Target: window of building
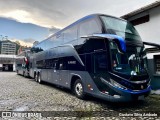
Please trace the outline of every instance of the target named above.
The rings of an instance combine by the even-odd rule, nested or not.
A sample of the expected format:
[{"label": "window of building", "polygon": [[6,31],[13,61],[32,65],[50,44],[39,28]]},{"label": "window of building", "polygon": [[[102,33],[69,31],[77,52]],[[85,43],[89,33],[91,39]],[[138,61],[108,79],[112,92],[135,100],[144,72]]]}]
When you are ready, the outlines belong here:
[{"label": "window of building", "polygon": [[149,15],[145,15],[145,16],[140,17],[131,21],[130,21],[134,26],[144,23],[149,22]]},{"label": "window of building", "polygon": [[155,67],[155,72],[156,74],[160,74],[160,55],[154,55],[154,59]]}]

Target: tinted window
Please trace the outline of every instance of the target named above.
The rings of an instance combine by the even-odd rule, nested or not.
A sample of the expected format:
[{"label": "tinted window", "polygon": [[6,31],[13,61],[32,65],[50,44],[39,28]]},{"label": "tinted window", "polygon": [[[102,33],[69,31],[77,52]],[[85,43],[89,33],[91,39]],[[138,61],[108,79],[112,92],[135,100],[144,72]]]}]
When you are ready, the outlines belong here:
[{"label": "tinted window", "polygon": [[80,36],[90,35],[94,33],[101,33],[101,31],[98,25],[98,24],[95,19],[90,19],[92,20],[89,20],[80,24],[79,32],[80,30],[79,36],[82,37]]},{"label": "tinted window", "polygon": [[43,51],[46,49],[45,46],[45,41],[42,42],[35,46],[31,48],[31,52],[35,53]]},{"label": "tinted window", "polygon": [[58,33],[55,37],[54,42],[54,46],[58,46],[62,44],[63,44],[63,37],[64,33]]},{"label": "tinted window", "polygon": [[88,72],[93,72],[92,59],[92,54],[87,54],[85,55],[86,61],[86,65],[85,63],[86,69]]},{"label": "tinted window", "polygon": [[45,68],[45,62],[42,60],[38,61],[36,63],[37,68],[42,69],[40,68]]},{"label": "tinted window", "polygon": [[75,26],[73,27],[68,29],[64,31],[64,43],[68,43],[69,42],[77,39],[77,26]]},{"label": "tinted window", "polygon": [[106,41],[103,39],[89,39],[91,40],[86,40],[84,44],[81,46],[77,47],[77,50],[79,54],[88,53],[93,52],[99,50],[106,50]]},{"label": "tinted window", "polygon": [[94,70],[95,72],[99,72],[104,71],[104,72],[107,71],[107,56],[106,52],[98,52],[100,53],[95,53],[94,56],[94,67],[95,65]]},{"label": "tinted window", "polygon": [[67,60],[67,66],[68,70],[84,70],[84,68],[72,55],[71,57],[67,57],[63,59]]},{"label": "tinted window", "polygon": [[56,37],[53,37],[47,40],[46,41],[46,49],[49,49],[54,47],[55,46],[54,42],[54,38]]},{"label": "tinted window", "polygon": [[126,39],[127,40],[132,41],[136,40],[140,41],[139,40],[141,41],[141,39],[137,31],[134,27],[133,25],[128,22],[124,20],[112,17],[105,16],[101,16],[102,22],[103,20],[104,26],[105,28],[107,33],[112,34],[114,34],[122,37]]},{"label": "tinted window", "polygon": [[59,59],[59,60],[57,68],[58,67],[57,69],[62,70],[66,70],[67,68],[67,63],[66,59],[63,58]]},{"label": "tinted window", "polygon": [[57,60],[55,59],[48,59],[46,61],[45,59],[46,68],[48,69],[52,69],[50,68],[56,69]]}]

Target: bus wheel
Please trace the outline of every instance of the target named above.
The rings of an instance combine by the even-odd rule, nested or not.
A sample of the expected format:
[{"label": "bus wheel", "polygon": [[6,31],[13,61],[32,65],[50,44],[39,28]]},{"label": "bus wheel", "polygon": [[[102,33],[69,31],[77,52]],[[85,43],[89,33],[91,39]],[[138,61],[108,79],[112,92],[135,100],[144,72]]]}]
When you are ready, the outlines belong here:
[{"label": "bus wheel", "polygon": [[23,77],[25,77],[25,74],[23,70]]},{"label": "bus wheel", "polygon": [[37,76],[37,80],[40,85],[42,82],[40,74],[40,72]]},{"label": "bus wheel", "polygon": [[74,93],[76,96],[77,97],[81,99],[84,99],[85,97],[83,86],[83,85],[80,79],[77,79],[74,84]]},{"label": "bus wheel", "polygon": [[36,82],[38,82],[38,78],[36,72],[34,78]]},{"label": "bus wheel", "polygon": [[27,77],[26,74],[26,72],[22,73],[25,75],[22,76]]}]

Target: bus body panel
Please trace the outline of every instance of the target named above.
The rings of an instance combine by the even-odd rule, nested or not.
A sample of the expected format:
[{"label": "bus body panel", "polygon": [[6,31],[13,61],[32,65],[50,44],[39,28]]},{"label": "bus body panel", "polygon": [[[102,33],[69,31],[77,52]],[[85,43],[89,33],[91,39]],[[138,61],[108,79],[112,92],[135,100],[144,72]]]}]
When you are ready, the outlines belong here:
[{"label": "bus body panel", "polygon": [[[132,54],[137,54],[133,53],[138,51],[144,46],[138,34],[134,28],[129,23],[122,19],[111,16],[100,14],[95,14],[83,18],[79,20],[44,40],[37,45],[31,48],[32,56],[30,60],[31,65],[30,72],[30,77],[35,77],[35,74],[40,74],[42,80],[47,82],[71,89],[72,89],[74,81],[73,77],[75,77],[81,80],[84,87],[84,92],[91,95],[107,100],[112,101],[126,101],[137,100],[142,96],[147,96],[150,91],[149,81],[149,77],[144,77],[140,75],[141,80],[137,80],[138,77],[134,77],[142,71],[145,73],[144,66],[140,67],[133,67],[129,66],[134,63],[136,66],[135,60],[131,59]],[[120,31],[115,25],[112,21],[116,22],[122,25],[127,24],[125,31]],[[136,85],[141,87],[137,88],[139,92],[135,92],[136,88],[134,82],[140,83]],[[143,81],[147,78],[147,79],[143,86],[139,81]],[[131,48],[132,50],[132,46],[134,51],[128,51],[132,53],[125,52]],[[121,53],[121,47],[125,48],[123,53]],[[123,70],[123,68],[128,69],[128,71]],[[82,37],[84,36],[91,36],[93,37]],[[130,87],[126,90],[127,85]],[[124,62],[129,61],[127,64]],[[129,43],[133,43],[130,46]],[[113,75],[109,74],[113,72]],[[114,29],[108,28],[113,27]],[[95,34],[98,36],[93,36]],[[118,62],[114,60],[115,58]],[[141,58],[139,57],[137,60]]]}]

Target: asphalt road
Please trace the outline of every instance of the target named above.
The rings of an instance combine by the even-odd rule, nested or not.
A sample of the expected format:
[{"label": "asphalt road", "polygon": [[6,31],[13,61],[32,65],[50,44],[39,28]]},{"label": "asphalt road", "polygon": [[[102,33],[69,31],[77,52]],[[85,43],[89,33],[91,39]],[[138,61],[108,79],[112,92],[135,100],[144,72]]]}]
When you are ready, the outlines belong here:
[{"label": "asphalt road", "polygon": [[[89,96],[87,100],[81,100],[75,97],[70,90],[69,90],[52,85],[47,83],[39,84],[32,79],[22,77],[22,76],[18,75],[14,72],[0,72],[0,111],[9,111],[13,112],[20,111],[26,112],[24,111],[37,111],[41,112],[43,111],[47,111],[46,113],[50,113],[53,118],[53,112],[67,111],[66,113],[64,112],[63,114],[67,114],[72,113],[68,116],[70,117],[75,116],[76,118],[75,119],[81,118],[82,119],[109,119],[123,119],[130,120],[131,118],[140,119],[160,119],[160,113],[159,115],[160,107],[160,95],[151,95],[148,97],[143,101],[134,102],[130,103],[113,103],[101,100],[96,98],[90,97]],[[77,118],[77,111],[80,112],[85,113],[89,116],[82,116]],[[49,117],[45,119],[52,119]],[[25,118],[23,119],[27,119],[29,118]]]}]

